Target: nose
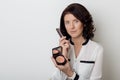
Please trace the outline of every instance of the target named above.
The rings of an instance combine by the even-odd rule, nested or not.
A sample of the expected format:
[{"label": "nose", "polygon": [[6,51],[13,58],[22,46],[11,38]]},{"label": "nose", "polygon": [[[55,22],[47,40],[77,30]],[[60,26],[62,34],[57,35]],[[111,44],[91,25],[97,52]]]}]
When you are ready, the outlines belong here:
[{"label": "nose", "polygon": [[71,22],[70,27],[72,29],[75,27],[73,22],[72,24]]}]

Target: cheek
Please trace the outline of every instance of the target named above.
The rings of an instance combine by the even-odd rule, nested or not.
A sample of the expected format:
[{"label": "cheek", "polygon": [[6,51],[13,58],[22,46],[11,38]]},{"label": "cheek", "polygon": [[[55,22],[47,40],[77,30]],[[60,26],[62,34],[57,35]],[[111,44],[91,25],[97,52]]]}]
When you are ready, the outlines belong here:
[{"label": "cheek", "polygon": [[83,28],[80,28],[80,33],[83,33]]},{"label": "cheek", "polygon": [[81,32],[83,32],[83,26],[81,26],[80,29]]},{"label": "cheek", "polygon": [[81,28],[78,28],[78,34],[83,34],[83,28],[79,27]]},{"label": "cheek", "polygon": [[83,30],[83,26],[84,28],[83,24],[80,24],[80,29]]},{"label": "cheek", "polygon": [[83,26],[82,25],[78,25],[77,27],[76,25],[76,29],[78,29],[81,33],[83,30]]},{"label": "cheek", "polygon": [[67,27],[65,26],[66,31],[69,32],[69,27]]}]

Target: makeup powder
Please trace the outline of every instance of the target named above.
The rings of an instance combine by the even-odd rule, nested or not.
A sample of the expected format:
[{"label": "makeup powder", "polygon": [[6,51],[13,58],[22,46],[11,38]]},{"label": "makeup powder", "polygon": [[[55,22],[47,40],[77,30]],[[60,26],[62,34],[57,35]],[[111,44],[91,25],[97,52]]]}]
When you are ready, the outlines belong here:
[{"label": "makeup powder", "polygon": [[63,56],[58,56],[56,59],[57,62],[59,63],[63,63],[65,60]]},{"label": "makeup powder", "polygon": [[53,54],[58,54],[59,52],[59,51],[54,49],[53,52]]}]

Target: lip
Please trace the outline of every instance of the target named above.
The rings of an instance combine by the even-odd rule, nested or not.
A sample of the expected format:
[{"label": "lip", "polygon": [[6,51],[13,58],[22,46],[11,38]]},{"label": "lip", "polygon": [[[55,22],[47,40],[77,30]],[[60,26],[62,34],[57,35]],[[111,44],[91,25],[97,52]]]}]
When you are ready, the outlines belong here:
[{"label": "lip", "polygon": [[75,33],[77,31],[70,31],[70,33]]}]

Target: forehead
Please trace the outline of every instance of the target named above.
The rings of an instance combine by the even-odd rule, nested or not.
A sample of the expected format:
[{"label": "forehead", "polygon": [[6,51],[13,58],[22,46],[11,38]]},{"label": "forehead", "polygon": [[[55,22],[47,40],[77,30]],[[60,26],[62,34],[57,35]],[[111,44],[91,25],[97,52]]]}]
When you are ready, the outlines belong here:
[{"label": "forehead", "polygon": [[77,19],[73,14],[69,13],[67,13],[64,17],[64,21],[70,20],[74,20]]}]

